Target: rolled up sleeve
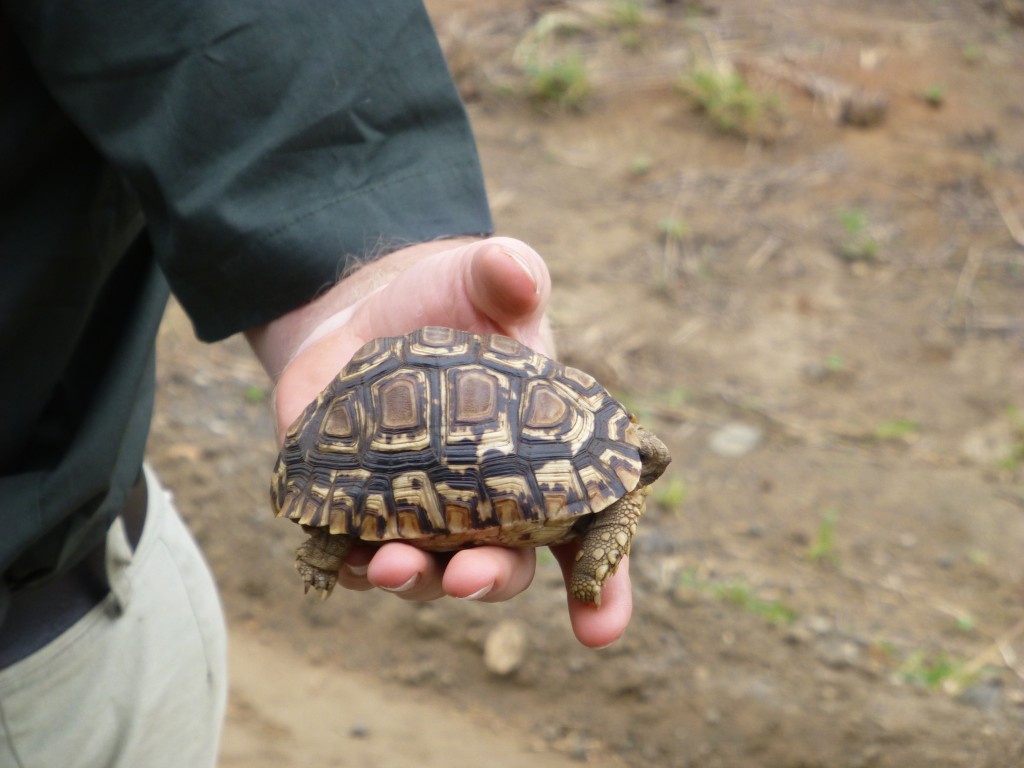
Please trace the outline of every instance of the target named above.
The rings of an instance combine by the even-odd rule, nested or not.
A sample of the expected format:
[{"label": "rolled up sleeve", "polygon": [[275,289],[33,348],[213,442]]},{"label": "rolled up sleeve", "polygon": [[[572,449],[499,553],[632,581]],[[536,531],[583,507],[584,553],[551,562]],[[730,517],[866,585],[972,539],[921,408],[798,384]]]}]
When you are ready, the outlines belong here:
[{"label": "rolled up sleeve", "polygon": [[427,14],[419,3],[374,0],[254,2],[38,2],[7,5],[20,36],[51,93],[84,134],[125,175],[139,197],[154,252],[172,288],[204,340],[215,340],[268,321],[306,302],[341,276],[353,257],[361,259],[402,245],[451,235],[488,233],[491,227],[479,162],[466,114],[449,75]]}]

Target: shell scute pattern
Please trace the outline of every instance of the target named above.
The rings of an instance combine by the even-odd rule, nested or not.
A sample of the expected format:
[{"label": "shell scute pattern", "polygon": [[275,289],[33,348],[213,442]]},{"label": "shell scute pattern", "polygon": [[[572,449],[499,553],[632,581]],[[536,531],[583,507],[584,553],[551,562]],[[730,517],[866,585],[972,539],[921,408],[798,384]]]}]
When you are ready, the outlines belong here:
[{"label": "shell scute pattern", "polygon": [[445,328],[424,328],[406,336],[373,340],[359,350],[347,366],[289,430],[274,473],[272,501],[276,513],[307,526],[372,541],[413,538],[426,548],[451,549],[481,541],[532,546],[565,539],[576,517],[600,511],[637,487],[640,475],[639,443],[629,415],[591,376],[537,354],[513,339],[497,335],[481,336]]},{"label": "shell scute pattern", "polygon": [[[275,472],[271,497],[276,512],[309,527],[321,527],[369,541],[400,539],[434,540],[437,549],[451,549],[476,541],[494,541],[497,528],[504,544],[563,539],[573,518],[603,509],[637,485],[641,465],[629,415],[590,375],[561,365],[504,336],[478,336],[449,329],[428,328],[403,337],[376,339],[358,350],[344,370],[289,431]],[[545,534],[537,529],[565,520]]]},{"label": "shell scute pattern", "polygon": [[309,537],[297,550],[296,567],[307,586],[327,596],[335,586],[343,561],[358,539],[375,542],[401,538],[429,550],[450,550],[482,543],[533,547],[581,537],[572,562],[569,587],[574,599],[600,605],[603,585],[629,551],[650,488],[672,460],[666,445],[636,421],[589,374],[559,364],[506,337],[476,335],[445,328],[425,328],[406,336],[373,340],[364,347],[289,429],[273,475],[271,497],[275,512],[302,524]]}]

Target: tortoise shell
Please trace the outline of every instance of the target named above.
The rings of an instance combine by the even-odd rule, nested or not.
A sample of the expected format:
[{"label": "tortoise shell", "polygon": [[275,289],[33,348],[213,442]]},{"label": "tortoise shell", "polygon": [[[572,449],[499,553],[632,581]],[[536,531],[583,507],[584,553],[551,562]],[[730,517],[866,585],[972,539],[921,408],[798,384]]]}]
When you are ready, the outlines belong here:
[{"label": "tortoise shell", "polygon": [[481,542],[524,547],[555,543],[576,535],[575,524],[584,516],[601,511],[639,485],[641,463],[636,423],[625,409],[589,374],[556,362],[503,335],[479,335],[442,327],[426,327],[405,336],[376,339],[366,344],[288,430],[274,473],[271,495],[275,513],[311,529],[323,529],[369,541],[407,540],[427,550],[450,550]]}]

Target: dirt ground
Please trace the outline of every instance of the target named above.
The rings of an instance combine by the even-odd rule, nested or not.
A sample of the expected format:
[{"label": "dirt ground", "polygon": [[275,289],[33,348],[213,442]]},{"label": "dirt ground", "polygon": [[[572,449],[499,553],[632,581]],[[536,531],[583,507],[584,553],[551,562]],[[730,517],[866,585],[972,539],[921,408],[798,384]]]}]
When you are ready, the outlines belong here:
[{"label": "dirt ground", "polygon": [[[291,563],[298,527],[270,516],[266,493],[274,451],[265,378],[239,339],[207,348],[193,341],[187,320],[172,306],[161,335],[158,408],[149,456],[173,492],[216,572],[231,626],[233,679],[222,766],[551,766],[1024,767],[1024,20],[1017,0],[874,0],[856,3],[767,0],[651,3],[434,0],[429,6],[474,121],[499,231],[531,242],[549,261],[555,287],[552,308],[562,359],[598,376],[671,446],[676,461],[658,489],[634,547],[635,616],[627,635],[606,650],[585,650],[571,636],[557,567],[543,555],[531,590],[501,606],[440,601],[416,606],[379,593],[337,593],[325,603],[303,596]],[[734,71],[749,88],[731,92],[740,122],[729,125],[713,101],[701,112],[679,83],[698,72],[713,73],[721,99]],[[590,89],[576,108],[552,102],[559,91],[539,78],[557,62],[583,63]],[[507,676],[488,671],[483,647],[519,632],[527,645]]]}]

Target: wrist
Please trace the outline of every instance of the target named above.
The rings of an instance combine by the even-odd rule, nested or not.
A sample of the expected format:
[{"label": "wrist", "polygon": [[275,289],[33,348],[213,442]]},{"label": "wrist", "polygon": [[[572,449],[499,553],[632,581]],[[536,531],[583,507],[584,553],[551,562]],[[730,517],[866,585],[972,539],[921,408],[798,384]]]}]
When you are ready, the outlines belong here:
[{"label": "wrist", "polygon": [[247,330],[245,336],[270,378],[277,383],[288,364],[299,354],[346,324],[352,317],[358,304],[384,287],[413,262],[433,254],[477,241],[476,237],[461,236],[448,239],[436,240],[405,247],[365,264],[310,302],[264,325]]}]

